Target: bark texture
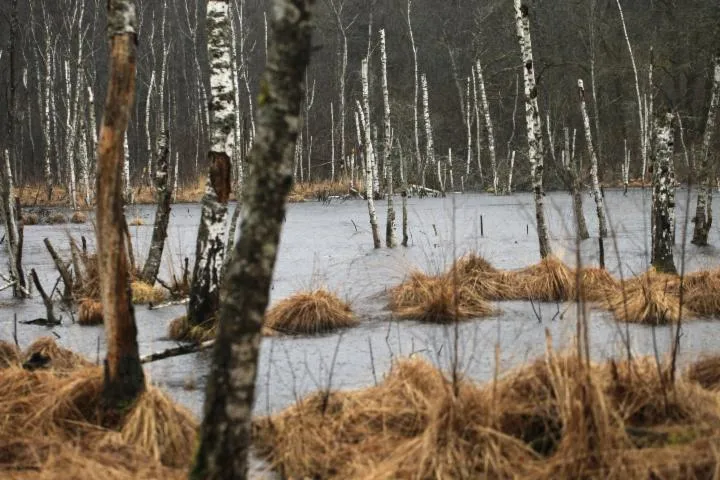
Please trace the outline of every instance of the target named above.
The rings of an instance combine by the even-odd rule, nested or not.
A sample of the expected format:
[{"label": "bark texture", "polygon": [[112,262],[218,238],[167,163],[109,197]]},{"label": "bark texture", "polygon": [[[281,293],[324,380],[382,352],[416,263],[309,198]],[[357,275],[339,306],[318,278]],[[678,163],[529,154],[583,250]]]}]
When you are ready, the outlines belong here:
[{"label": "bark texture", "polygon": [[538,102],[538,96],[533,59],[529,15],[529,7],[520,0],[514,0],[516,19],[516,29],[523,60],[525,104],[528,146],[528,155],[531,168],[532,186],[534,194],[536,213],[536,223],[539,242],[540,256],[544,258],[551,254],[551,250],[544,211],[544,193],[543,184],[544,162],[543,137]]},{"label": "bark texture", "polygon": [[656,121],[655,130],[655,139],[653,151],[653,204],[652,208],[653,222],[652,232],[653,238],[652,264],[658,271],[666,273],[677,273],[673,257],[673,250],[674,242],[673,233],[675,218],[675,176],[672,165],[672,158],[674,147],[673,114],[669,113],[663,115]]},{"label": "bark texture", "polygon": [[694,163],[698,166],[698,195],[694,223],[695,223],[692,243],[698,245],[708,245],[708,237],[712,223],[712,178],[709,157],[709,152],[714,132],[715,134],[717,113],[720,106],[720,53],[715,56],[714,63],[713,80],[710,106],[708,112],[699,161]]},{"label": "bark texture", "polygon": [[499,180],[497,166],[495,143],[494,130],[489,108],[489,104],[486,92],[481,62],[477,59],[475,69],[478,80],[479,92],[482,103],[482,107],[485,119],[485,125],[491,168],[493,176],[493,190],[495,194],[498,194],[499,186]]},{"label": "bark texture", "polygon": [[232,76],[232,64],[230,52],[230,31],[229,0],[207,0],[207,11],[208,57],[210,61],[211,98],[210,105],[210,129],[209,174],[202,202],[201,216],[196,245],[196,257],[193,274],[188,311],[189,322],[194,325],[199,325],[214,319],[220,304],[219,286],[225,251],[225,231],[227,216],[227,205],[231,191],[231,162],[230,157],[236,113],[235,109]]},{"label": "bark texture", "polygon": [[386,170],[387,196],[386,247],[391,248],[395,247],[397,243],[395,233],[395,213],[393,201],[394,190],[393,181],[393,165],[391,153],[393,140],[391,130],[389,93],[387,75],[387,66],[386,43],[385,30],[381,28],[380,33],[381,65],[381,82],[383,94],[384,130],[383,164]]},{"label": "bark texture", "polygon": [[208,383],[199,447],[190,479],[247,479],[248,453],[251,442],[251,414],[254,396],[258,354],[264,312],[268,304],[273,269],[275,264],[287,197],[292,184],[292,166],[294,146],[300,126],[300,107],[303,97],[302,78],[310,57],[311,35],[310,0],[274,0],[271,26],[272,38],[258,101],[258,132],[248,159],[249,169],[243,194],[241,235],[233,251],[224,280],[218,337],[213,352],[213,361]]},{"label": "bark texture", "polygon": [[591,168],[590,172],[591,178],[593,195],[595,202],[599,225],[599,235],[603,238],[607,237],[608,233],[603,197],[600,188],[598,170],[598,158],[593,143],[591,127],[585,99],[585,92],[583,82],[580,78],[578,81],[578,90],[579,96],[587,149],[591,160]]},{"label": "bark texture", "polygon": [[156,152],[157,163],[155,173],[155,181],[157,204],[152,238],[147,259],[142,272],[142,277],[145,282],[153,286],[157,278],[163,255],[164,246],[167,236],[167,230],[170,218],[172,193],[168,187],[168,167],[169,163],[168,132],[162,132],[158,138],[157,153]]},{"label": "bark texture", "polygon": [[0,206],[5,227],[5,233],[11,279],[16,282],[13,286],[13,297],[28,298],[27,285],[22,265],[23,225],[16,207],[19,203],[15,197],[10,155],[6,149],[3,156],[3,162],[0,166]]},{"label": "bark texture", "polygon": [[136,27],[135,4],[130,0],[108,0],[108,30],[110,38],[110,67],[109,82],[98,147],[97,188],[97,245],[100,277],[101,295],[107,342],[104,395],[109,407],[124,408],[143,391],[145,386],[144,375],[139,359],[136,324],[129,289],[127,259],[123,234],[124,218],[121,187],[123,148],[123,141],[132,109],[135,91],[136,65]]}]

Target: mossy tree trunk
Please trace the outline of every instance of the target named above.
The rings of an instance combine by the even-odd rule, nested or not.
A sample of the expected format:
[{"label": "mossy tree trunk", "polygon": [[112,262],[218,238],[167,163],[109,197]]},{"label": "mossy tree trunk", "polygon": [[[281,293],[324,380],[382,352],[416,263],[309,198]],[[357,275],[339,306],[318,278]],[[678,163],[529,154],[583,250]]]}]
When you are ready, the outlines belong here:
[{"label": "mossy tree trunk", "polygon": [[97,187],[97,243],[100,277],[101,295],[107,342],[104,395],[109,408],[121,408],[126,406],[144,390],[145,382],[138,351],[137,332],[129,288],[127,257],[123,234],[124,217],[122,201],[122,168],[124,139],[134,100],[136,72],[136,23],[135,6],[133,0],[108,0],[108,30],[110,38],[110,65],[109,82],[98,146]]},{"label": "mossy tree trunk", "polygon": [[532,182],[536,211],[536,223],[539,242],[539,247],[541,258],[545,258],[552,254],[544,211],[544,191],[543,184],[544,162],[544,154],[541,121],[538,103],[538,95],[534,67],[529,18],[529,7],[520,0],[514,0],[516,23],[516,31],[522,55],[523,63],[526,120],[528,147],[528,157],[530,162]]},{"label": "mossy tree trunk", "polygon": [[652,264],[660,272],[676,274],[673,255],[674,238],[673,231],[675,219],[675,176],[672,163],[672,158],[674,147],[674,132],[672,124],[674,116],[671,112],[661,116],[656,122],[654,135],[655,139],[653,151],[653,203],[652,207],[653,223],[652,231],[653,239]]},{"label": "mossy tree trunk", "polygon": [[259,99],[258,132],[248,159],[248,174],[243,192],[241,235],[234,248],[224,279],[218,336],[213,353],[213,361],[208,383],[199,447],[190,479],[247,479],[248,453],[251,441],[250,428],[262,322],[269,300],[269,293],[287,199],[292,183],[292,168],[294,147],[300,127],[300,108],[303,97],[302,79],[310,57],[311,37],[310,0],[274,0],[272,24],[272,39],[266,69],[262,79]]},{"label": "mossy tree trunk", "polygon": [[711,208],[712,198],[711,169],[709,163],[709,152],[713,135],[716,129],[716,120],[718,109],[720,105],[720,52],[714,58],[714,71],[710,105],[708,112],[700,157],[698,164],[698,190],[696,210],[694,221],[695,223],[692,243],[698,245],[707,245],[709,232],[712,224],[712,212]]},{"label": "mossy tree trunk", "polygon": [[157,162],[155,173],[155,180],[157,203],[154,225],[151,243],[147,259],[144,266],[142,273],[143,280],[150,285],[154,285],[157,278],[162,259],[167,233],[171,210],[171,205],[172,193],[168,186],[168,167],[169,163],[168,132],[160,132],[158,139],[157,152],[156,156]]},{"label": "mossy tree trunk", "polygon": [[231,191],[231,153],[236,111],[234,100],[232,77],[232,65],[230,51],[229,0],[207,0],[207,13],[208,55],[210,62],[211,97],[210,102],[210,129],[209,174],[202,202],[201,218],[197,238],[196,255],[189,301],[188,316],[190,324],[199,325],[214,319],[219,307],[220,298],[219,285],[225,251],[225,231],[227,215],[227,206]]}]

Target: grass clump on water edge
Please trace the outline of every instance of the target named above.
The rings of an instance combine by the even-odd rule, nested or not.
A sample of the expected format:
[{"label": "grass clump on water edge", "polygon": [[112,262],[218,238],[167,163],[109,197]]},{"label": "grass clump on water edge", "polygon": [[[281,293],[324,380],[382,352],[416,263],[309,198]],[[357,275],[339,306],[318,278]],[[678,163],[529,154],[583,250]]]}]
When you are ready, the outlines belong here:
[{"label": "grass clump on water edge", "polygon": [[143,281],[137,280],[131,282],[132,300],[132,304],[138,304],[161,303],[168,299],[168,293],[163,289],[159,287],[154,287]]},{"label": "grass clump on water edge", "polygon": [[253,426],[256,449],[282,475],[289,478],[542,478],[694,478],[715,467],[720,427],[720,408],[716,394],[683,377],[670,384],[668,366],[649,358],[587,365],[575,354],[559,355],[549,350],[545,358],[511,371],[496,382],[480,385],[461,378],[455,386],[439,369],[418,357],[397,361],[380,385],[353,391],[315,393],[276,415],[255,419]]},{"label": "grass clump on water edge", "polygon": [[[650,325],[658,325],[676,323],[680,317],[681,312],[679,294],[680,278],[674,275],[659,273],[652,269],[640,275],[625,281],[605,299],[605,306],[612,311],[616,319],[620,321]],[[682,310],[683,316],[687,317],[693,314],[685,305]]]},{"label": "grass clump on water edge", "polygon": [[105,414],[102,404],[103,371],[74,353],[50,344],[51,339],[35,349],[50,354],[72,355],[82,360],[63,365],[73,368],[57,368],[61,364],[57,357],[43,367],[30,372],[15,363],[0,370],[0,444],[4,453],[0,457],[0,471],[11,472],[11,478],[63,478],[84,479],[109,478],[122,480],[140,478],[185,478],[194,453],[198,425],[190,413],[170,400],[162,391],[149,384],[139,398],[123,415]]},{"label": "grass clump on water edge", "polygon": [[323,288],[310,291],[302,291],[294,294],[278,302],[269,309],[265,315],[264,324],[265,329],[275,332],[292,335],[304,334],[308,335],[325,333],[358,325],[359,321],[353,313],[350,305],[331,292]]}]

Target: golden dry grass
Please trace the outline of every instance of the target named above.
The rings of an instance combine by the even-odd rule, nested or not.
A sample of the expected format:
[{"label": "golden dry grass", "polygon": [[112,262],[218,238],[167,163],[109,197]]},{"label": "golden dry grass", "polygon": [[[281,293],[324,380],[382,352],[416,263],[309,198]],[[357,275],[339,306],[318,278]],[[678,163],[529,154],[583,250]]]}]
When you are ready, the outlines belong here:
[{"label": "golden dry grass", "polygon": [[22,214],[22,219],[23,225],[27,226],[32,225],[37,225],[39,222],[39,217],[37,214],[33,213]]},{"label": "golden dry grass", "polygon": [[[659,325],[677,322],[680,317],[679,282],[679,276],[659,273],[652,269],[640,275],[625,281],[605,299],[604,303],[607,308],[612,311],[616,319],[620,321],[653,325]],[[683,306],[683,317],[690,317],[693,313],[687,306]]]},{"label": "golden dry grass", "polygon": [[311,291],[302,291],[294,294],[276,303],[266,313],[264,321],[265,327],[276,332],[293,335],[300,334],[318,334],[330,332],[340,329],[356,326],[359,322],[353,313],[350,305],[326,289],[323,288]]},{"label": "golden dry grass", "polygon": [[87,222],[88,218],[86,214],[82,212],[78,211],[77,211],[72,214],[72,215],[70,219],[70,222],[74,224],[83,224]]},{"label": "golden dry grass", "polygon": [[46,217],[45,222],[48,224],[53,225],[64,224],[68,223],[68,219],[66,215],[60,212],[55,212]]},{"label": "golden dry grass", "polygon": [[136,403],[129,407],[124,415],[105,414],[102,405],[103,371],[98,367],[86,367],[63,373],[53,370],[28,371],[12,366],[0,373],[0,444],[3,452],[0,456],[0,471],[12,478],[135,479],[186,478],[196,443],[197,423],[189,412],[175,404],[154,386],[149,385]]},{"label": "golden dry grass", "polygon": [[6,341],[0,340],[0,369],[15,365],[19,363],[21,354],[17,346]]},{"label": "golden dry grass", "polygon": [[186,316],[181,316],[171,321],[168,331],[168,337],[173,340],[178,341],[183,341],[199,343],[214,339],[217,333],[217,323],[214,319],[203,324],[194,326],[190,325]]},{"label": "golden dry grass", "polygon": [[142,281],[131,281],[132,301],[135,304],[139,304],[160,303],[168,299],[167,291],[160,287],[154,287]]},{"label": "golden dry grass", "polygon": [[79,325],[89,326],[100,325],[104,322],[102,302],[89,298],[82,298],[78,305],[78,317],[77,321]]},{"label": "golden dry grass", "polygon": [[138,216],[133,217],[128,223],[129,226],[141,226],[145,225],[145,222],[143,218]]},{"label": "golden dry grass", "polygon": [[461,379],[456,387],[436,368],[420,358],[398,361],[381,384],[361,390],[341,392],[318,392],[275,415],[254,420],[255,445],[262,456],[286,478],[362,479],[501,478],[613,478],[695,478],[718,461],[717,448],[720,444],[720,410],[717,396],[694,383],[679,378],[670,392],[667,388],[667,367],[645,358],[629,362],[583,365],[576,355],[557,355],[550,351],[545,358],[508,373],[496,383],[480,385]]},{"label": "golden dry grass", "polygon": [[91,366],[92,363],[74,352],[58,345],[54,338],[50,337],[42,337],[35,340],[25,351],[22,355],[23,362],[27,362],[33,359],[47,359],[43,368],[49,368],[56,371],[69,371]]},{"label": "golden dry grass", "polygon": [[696,382],[704,388],[711,390],[720,390],[720,355],[713,355],[700,358],[691,364],[685,371],[685,376],[689,381]]},{"label": "golden dry grass", "polygon": [[720,315],[720,269],[705,271],[690,274],[685,277],[683,299],[684,306],[696,314],[706,316],[715,316]]},{"label": "golden dry grass", "polygon": [[517,294],[517,299],[527,299],[539,301],[567,301],[575,298],[576,280],[575,272],[558,258],[549,256],[537,264],[512,272],[508,280],[514,287],[513,291]]},{"label": "golden dry grass", "polygon": [[606,269],[595,267],[585,267],[580,270],[580,286],[581,284],[580,296],[584,301],[598,302],[606,300],[611,294],[619,288],[620,284]]}]

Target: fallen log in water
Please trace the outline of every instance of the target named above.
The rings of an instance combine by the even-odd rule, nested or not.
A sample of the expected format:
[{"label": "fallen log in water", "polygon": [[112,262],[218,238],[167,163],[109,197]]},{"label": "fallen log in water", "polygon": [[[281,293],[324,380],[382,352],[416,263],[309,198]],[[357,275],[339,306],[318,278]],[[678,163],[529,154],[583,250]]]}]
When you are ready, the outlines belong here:
[{"label": "fallen log in water", "polygon": [[142,364],[149,363],[163,359],[184,355],[197,352],[211,348],[215,344],[215,339],[203,342],[183,345],[167,349],[163,351],[157,352],[141,357],[140,361]]}]

